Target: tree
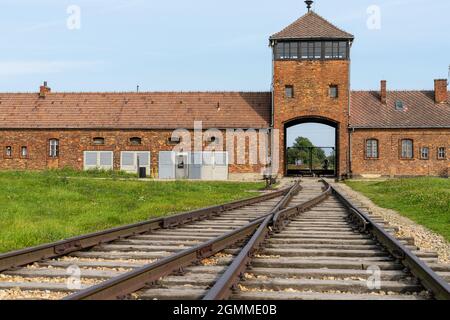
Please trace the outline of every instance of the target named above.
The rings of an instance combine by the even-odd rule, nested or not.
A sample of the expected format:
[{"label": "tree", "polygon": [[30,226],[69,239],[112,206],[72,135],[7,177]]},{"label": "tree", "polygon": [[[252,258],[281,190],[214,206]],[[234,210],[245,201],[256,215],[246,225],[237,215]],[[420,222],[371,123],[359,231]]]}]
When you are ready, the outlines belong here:
[{"label": "tree", "polygon": [[325,153],[322,149],[314,148],[314,144],[307,138],[303,137],[297,137],[292,147],[288,151],[288,164],[295,164],[299,159],[304,166],[310,167],[311,158],[310,153],[312,148],[312,168],[321,168],[326,158],[327,158]]}]

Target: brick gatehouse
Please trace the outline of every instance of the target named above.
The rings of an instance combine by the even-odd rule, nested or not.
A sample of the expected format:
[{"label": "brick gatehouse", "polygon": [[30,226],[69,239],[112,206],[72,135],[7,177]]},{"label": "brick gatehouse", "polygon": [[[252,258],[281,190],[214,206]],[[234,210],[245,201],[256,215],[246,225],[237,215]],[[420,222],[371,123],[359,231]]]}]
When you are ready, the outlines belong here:
[{"label": "brick gatehouse", "polygon": [[[341,177],[372,176],[448,176],[450,168],[450,105],[446,79],[434,80],[434,91],[388,91],[386,80],[381,82],[379,91],[351,91],[350,82],[351,49],[354,37],[335,26],[311,10],[286,28],[270,37],[270,43],[273,50],[273,92],[186,92],[64,93],[52,92],[45,83],[37,93],[0,93],[0,145],[2,152],[0,159],[0,170],[40,170],[70,167],[80,170],[95,168],[134,171],[140,166],[146,167],[148,174],[156,178],[243,179],[260,177],[265,167],[279,157],[278,175],[286,175],[286,130],[295,125],[312,122],[326,124],[335,127],[337,175]],[[226,132],[239,128],[245,148],[243,161],[237,161],[238,153],[235,145],[230,148],[219,149],[220,144],[227,145],[230,140],[239,140],[238,134],[230,137]],[[196,153],[176,147],[184,139],[190,139],[192,144],[198,143],[207,150]],[[267,140],[266,155],[259,154],[257,163],[248,161],[254,156],[249,150],[252,144],[263,145]],[[199,120],[202,126],[200,137],[190,136]],[[187,138],[174,137],[172,131],[183,128]],[[196,156],[204,159],[200,166],[191,163]],[[277,143],[280,147],[276,153],[274,147]]]}]

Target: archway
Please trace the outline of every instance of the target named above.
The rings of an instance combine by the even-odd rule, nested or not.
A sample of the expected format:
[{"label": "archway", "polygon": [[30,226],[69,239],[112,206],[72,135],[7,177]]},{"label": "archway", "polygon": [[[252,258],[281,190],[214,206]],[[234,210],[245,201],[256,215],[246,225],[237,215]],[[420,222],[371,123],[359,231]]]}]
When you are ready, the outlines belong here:
[{"label": "archway", "polygon": [[285,176],[324,176],[335,177],[339,176],[339,123],[329,119],[320,117],[302,117],[290,121],[284,124],[284,146]]}]

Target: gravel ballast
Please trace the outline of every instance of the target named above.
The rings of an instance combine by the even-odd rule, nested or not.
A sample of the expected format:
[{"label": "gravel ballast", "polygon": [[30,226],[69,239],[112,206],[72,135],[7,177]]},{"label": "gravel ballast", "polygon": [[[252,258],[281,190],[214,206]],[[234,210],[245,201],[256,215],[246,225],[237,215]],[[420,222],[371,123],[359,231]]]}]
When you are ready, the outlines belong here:
[{"label": "gravel ballast", "polygon": [[439,262],[444,263],[450,263],[450,243],[446,241],[443,237],[428,229],[423,226],[418,224],[406,217],[393,210],[382,208],[376,205],[368,198],[362,194],[352,189],[348,186],[342,183],[334,183],[333,185],[339,190],[346,194],[358,202],[369,211],[375,215],[380,216],[392,226],[398,227],[397,237],[402,238],[409,237],[414,238],[416,246],[425,251],[433,251],[438,253],[439,257]]}]

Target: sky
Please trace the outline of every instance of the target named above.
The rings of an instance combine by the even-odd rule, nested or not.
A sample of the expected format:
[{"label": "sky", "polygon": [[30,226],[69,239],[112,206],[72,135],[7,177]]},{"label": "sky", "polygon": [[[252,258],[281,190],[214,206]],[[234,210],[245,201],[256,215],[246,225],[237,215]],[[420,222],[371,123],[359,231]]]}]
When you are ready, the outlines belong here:
[{"label": "sky", "polygon": [[[45,79],[53,91],[135,91],[138,84],[142,91],[269,91],[271,82],[271,52],[268,46],[268,38],[304,14],[306,10],[303,0],[234,0],[222,1],[200,0],[69,0],[1,0],[0,8],[0,92],[35,92]],[[446,78],[450,61],[450,0],[345,0],[316,0],[314,10],[341,28],[355,35],[356,39],[352,49],[352,63],[351,80],[353,89],[378,89],[380,79],[387,79],[389,89],[432,89],[434,78]]]},{"label": "sky", "polygon": [[[135,91],[138,84],[144,91],[204,91],[270,91],[271,73],[271,53],[268,47],[268,37],[288,25],[307,11],[302,0],[245,0],[212,1],[208,0],[173,0],[169,1],[141,0],[2,0],[0,6],[0,91],[36,91],[42,81],[47,80],[52,89],[58,91]],[[318,13],[356,37],[352,52],[352,89],[377,89],[381,79],[386,79],[390,89],[432,89],[434,78],[445,78],[450,64],[450,18],[450,0],[345,0],[316,0],[314,9]],[[368,24],[373,16],[367,12],[373,4],[380,9],[380,25]],[[67,10],[74,5],[80,9],[80,25],[67,24],[73,15]]]},{"label": "sky", "polygon": [[306,137],[316,146],[326,148],[324,150],[328,155],[331,151],[330,147],[335,147],[335,129],[332,127],[326,125],[310,123],[303,124],[288,128],[287,133],[287,146],[289,147],[293,146],[297,137]]}]

